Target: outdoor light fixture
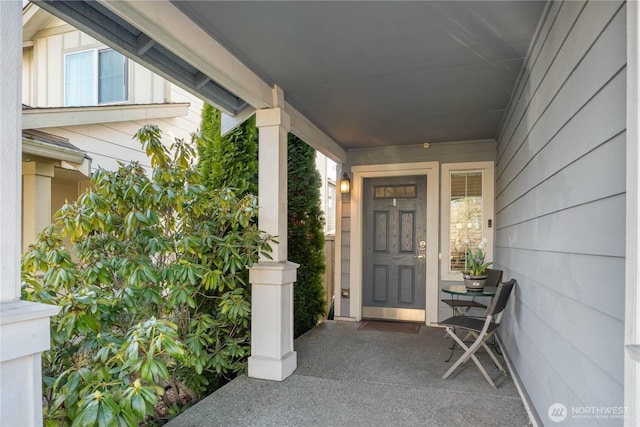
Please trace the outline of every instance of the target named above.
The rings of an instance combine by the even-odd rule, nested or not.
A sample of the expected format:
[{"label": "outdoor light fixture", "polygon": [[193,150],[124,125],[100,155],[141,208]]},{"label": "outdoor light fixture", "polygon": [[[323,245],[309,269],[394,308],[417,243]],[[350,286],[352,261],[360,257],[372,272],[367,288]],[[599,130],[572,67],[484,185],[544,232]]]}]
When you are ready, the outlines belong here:
[{"label": "outdoor light fixture", "polygon": [[349,178],[346,173],[342,173],[342,178],[340,181],[340,189],[341,193],[349,193],[350,191],[350,186],[351,182]]}]

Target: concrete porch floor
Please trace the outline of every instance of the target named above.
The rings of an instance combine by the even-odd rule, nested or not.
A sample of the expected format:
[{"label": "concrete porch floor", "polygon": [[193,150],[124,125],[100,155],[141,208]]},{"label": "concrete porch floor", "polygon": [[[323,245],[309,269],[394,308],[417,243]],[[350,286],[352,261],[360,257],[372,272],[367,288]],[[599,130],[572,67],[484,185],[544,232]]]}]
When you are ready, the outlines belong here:
[{"label": "concrete porch floor", "polygon": [[[444,338],[444,329],[422,326],[418,334],[370,331],[358,329],[359,323],[327,321],[295,341],[299,367],[289,378],[282,382],[259,380],[241,376],[198,403],[168,424],[169,427],[198,426],[484,426],[529,426],[528,416],[511,377],[502,376],[485,353],[478,356],[492,378],[501,377],[496,380],[497,390],[491,389],[471,360],[445,381],[440,378],[452,363],[443,362],[448,358],[450,340]],[[453,360],[462,353],[456,352]]]}]

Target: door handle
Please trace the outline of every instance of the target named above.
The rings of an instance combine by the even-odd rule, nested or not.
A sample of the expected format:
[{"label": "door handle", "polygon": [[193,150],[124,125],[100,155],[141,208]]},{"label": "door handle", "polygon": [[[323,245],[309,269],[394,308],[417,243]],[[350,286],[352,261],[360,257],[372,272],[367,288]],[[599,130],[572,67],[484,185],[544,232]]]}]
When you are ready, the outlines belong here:
[{"label": "door handle", "polygon": [[425,240],[421,240],[418,244],[419,251],[422,252],[424,252],[420,254],[413,257],[416,259],[425,259],[426,257],[426,255],[424,253],[426,250],[426,242]]}]

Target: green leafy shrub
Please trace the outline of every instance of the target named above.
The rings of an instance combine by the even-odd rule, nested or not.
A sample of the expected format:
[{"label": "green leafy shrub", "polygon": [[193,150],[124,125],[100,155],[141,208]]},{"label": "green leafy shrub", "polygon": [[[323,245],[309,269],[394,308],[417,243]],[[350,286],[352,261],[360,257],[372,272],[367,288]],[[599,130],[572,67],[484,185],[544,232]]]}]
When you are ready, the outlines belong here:
[{"label": "green leafy shrub", "polygon": [[[258,253],[268,253],[270,238],[256,229],[257,200],[251,195],[238,199],[231,190],[210,190],[200,184],[202,176],[192,165],[194,154],[193,146],[177,139],[169,151],[160,141],[160,130],[154,126],[145,126],[136,135],[150,158],[153,169],[151,177],[136,163],[121,166],[117,171],[98,170],[92,179],[92,189],[57,212],[55,224],[45,229],[23,257],[23,297],[28,300],[56,304],[63,309],[52,320],[52,349],[43,355],[44,416],[46,425],[103,426],[161,423],[244,369],[250,348],[249,329],[250,315],[249,288],[241,273],[258,260]],[[71,249],[65,246],[63,237],[71,243]]]}]

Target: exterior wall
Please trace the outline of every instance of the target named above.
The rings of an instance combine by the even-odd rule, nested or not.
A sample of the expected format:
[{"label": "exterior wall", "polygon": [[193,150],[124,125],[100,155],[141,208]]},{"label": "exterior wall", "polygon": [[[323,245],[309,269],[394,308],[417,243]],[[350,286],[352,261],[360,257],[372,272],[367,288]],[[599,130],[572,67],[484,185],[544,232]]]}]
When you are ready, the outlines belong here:
[{"label": "exterior wall", "polygon": [[[450,142],[432,143],[429,149],[425,149],[422,145],[409,146],[401,149],[390,147],[384,147],[377,149],[371,149],[353,150],[348,152],[348,164],[342,169],[348,173],[352,166],[384,164],[437,161],[441,163],[492,161],[495,155],[495,141],[461,141],[459,142]],[[352,214],[352,205],[351,194],[338,194],[337,198],[341,198],[340,233],[341,233],[340,246],[340,288],[336,287],[336,295],[342,289],[351,289],[362,284],[351,283],[350,270],[351,265],[350,250],[352,244],[358,244],[362,242],[352,242],[351,238]],[[350,317],[350,298],[341,298],[340,305],[340,313],[336,312],[336,316]],[[439,301],[438,309],[439,313],[438,318],[449,315],[451,308]],[[440,288],[453,282],[439,282]],[[439,194],[433,199],[440,201]],[[441,299],[445,298],[445,294],[441,293]],[[352,260],[357,263],[361,260]]]},{"label": "exterior wall", "polygon": [[[64,54],[90,49],[101,49],[107,47],[84,33],[56,18],[52,18],[46,28],[39,31],[33,36],[33,47],[24,48],[23,58],[26,64],[30,64],[31,78],[27,78],[23,73],[23,103],[35,107],[57,107],[64,106]],[[169,102],[168,82],[130,59],[129,64],[129,103],[138,104],[158,103]]]},{"label": "exterior wall", "polygon": [[[134,134],[143,126],[151,122],[147,120],[128,121],[49,128],[42,128],[38,130],[67,138],[74,145],[87,153],[92,160],[92,170],[101,167],[107,169],[114,169],[118,167],[118,161],[128,162],[132,160],[137,161],[146,168],[150,168],[150,162],[146,155],[142,152],[140,143],[133,139]],[[154,124],[158,125],[163,133],[165,143],[172,144],[174,136],[189,141],[192,133],[198,129],[200,124],[200,113],[203,103],[198,99],[172,84],[170,94],[173,102],[189,102],[190,105],[187,116],[151,120]]]},{"label": "exterior wall", "polygon": [[324,214],[324,230],[325,234],[335,235],[336,208],[335,208],[336,200],[330,200],[331,195],[329,194],[331,184],[335,187],[336,181],[336,163],[321,153],[316,150],[316,168],[320,175],[322,185],[320,189],[321,207]]},{"label": "exterior wall", "polygon": [[62,205],[67,201],[75,200],[80,195],[81,187],[80,183],[77,181],[54,177],[51,181],[51,206],[50,217],[52,218]]},{"label": "exterior wall", "polygon": [[33,75],[32,67],[33,49],[32,47],[23,48],[22,61],[22,99],[24,104],[25,101],[33,99],[32,90],[33,85],[32,81]]},{"label": "exterior wall", "polygon": [[504,272],[504,279],[516,278],[519,283],[504,319],[500,338],[542,422],[546,425],[554,424],[547,413],[553,403],[562,403],[569,415],[562,425],[622,425],[622,419],[577,419],[572,417],[572,410],[588,407],[623,407],[623,379],[625,235],[625,191],[626,7],[618,2],[552,2],[540,27],[513,95],[497,140],[496,179],[496,233],[495,262]]},{"label": "exterior wall", "polygon": [[351,290],[350,272],[351,260],[350,252],[351,242],[351,201],[350,194],[346,194],[338,193],[341,200],[341,215],[340,220],[341,226],[340,228],[341,238],[339,239],[340,245],[339,288],[335,289],[336,299],[336,307],[338,307],[338,299],[340,300],[339,305],[340,310],[334,315],[344,317],[350,317],[350,298],[342,298],[342,290]]}]

